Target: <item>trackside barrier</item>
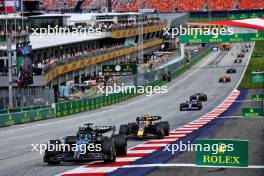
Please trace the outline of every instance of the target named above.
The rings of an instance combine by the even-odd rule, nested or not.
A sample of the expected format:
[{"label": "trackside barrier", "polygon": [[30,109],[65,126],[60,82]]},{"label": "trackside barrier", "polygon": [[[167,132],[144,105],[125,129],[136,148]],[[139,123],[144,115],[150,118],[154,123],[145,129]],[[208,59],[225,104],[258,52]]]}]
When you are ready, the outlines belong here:
[{"label": "trackside barrier", "polygon": [[0,110],[0,114],[12,113],[26,111],[41,109],[50,108],[51,106],[49,105],[47,106],[38,106],[30,107],[26,107],[11,109],[4,109]]},{"label": "trackside barrier", "polygon": [[60,117],[69,115],[77,113],[82,112],[88,111],[111,105],[128,99],[136,96],[138,94],[132,93],[114,93],[116,94],[111,94],[108,96],[102,96],[86,99],[71,101],[65,102],[61,102],[56,104],[56,117]]},{"label": "trackside barrier", "polygon": [[[34,110],[35,109],[29,109],[28,111],[24,110],[19,110],[22,112],[14,112],[10,113],[0,114],[0,127],[8,126],[13,125],[36,121],[41,120],[48,119],[56,117],[61,117],[78,113],[83,112],[89,111],[114,104],[134,97],[140,95],[139,93],[133,93],[116,93],[105,96],[105,95],[97,97],[87,99],[83,99],[71,101],[63,102],[56,103],[54,107],[47,106],[47,108]],[[189,69],[189,67],[193,65],[210,53],[211,49],[209,48],[204,51],[199,55],[192,60],[188,65],[184,65],[172,72],[172,79],[176,78],[179,75]],[[168,81],[164,81],[161,79],[157,79],[144,85],[147,86],[159,86],[163,85]]]},{"label": "trackside barrier", "polygon": [[25,123],[42,120],[47,119],[54,118],[55,116],[54,110],[51,108],[47,108],[45,109],[33,110],[29,111],[19,112],[4,114],[0,114],[0,127],[2,127],[19,124]]}]

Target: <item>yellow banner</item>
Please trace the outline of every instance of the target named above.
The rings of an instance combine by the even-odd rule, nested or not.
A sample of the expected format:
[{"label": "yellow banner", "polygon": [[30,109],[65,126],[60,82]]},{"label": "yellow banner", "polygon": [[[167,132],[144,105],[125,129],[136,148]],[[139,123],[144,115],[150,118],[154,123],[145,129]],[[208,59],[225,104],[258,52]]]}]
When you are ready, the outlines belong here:
[{"label": "yellow banner", "polygon": [[56,67],[56,68],[46,74],[44,80],[45,80],[45,84],[47,84],[53,79],[59,75],[78,69],[82,68],[98,63],[115,58],[115,57],[119,57],[127,54],[132,53],[141,49],[149,48],[150,47],[155,46],[162,43],[163,41],[163,39],[155,39],[151,41],[149,41],[141,45],[135,46],[128,48],[121,49],[105,54],[97,56],[83,60],[74,62],[66,65]]},{"label": "yellow banner", "polygon": [[114,38],[122,38],[126,37],[133,36],[140,34],[143,32],[145,35],[145,33],[149,33],[158,31],[162,31],[164,27],[165,29],[166,27],[166,25],[157,25],[159,26],[154,26],[144,27],[143,30],[139,28],[130,29],[120,30],[119,31],[111,32],[111,37]]}]

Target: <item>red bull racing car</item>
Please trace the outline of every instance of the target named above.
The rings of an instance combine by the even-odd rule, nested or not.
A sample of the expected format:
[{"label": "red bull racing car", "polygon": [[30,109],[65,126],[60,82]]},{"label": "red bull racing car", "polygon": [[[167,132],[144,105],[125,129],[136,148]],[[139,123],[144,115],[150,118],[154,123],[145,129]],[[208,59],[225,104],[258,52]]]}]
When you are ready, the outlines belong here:
[{"label": "red bull racing car", "polygon": [[136,122],[131,122],[127,124],[123,125],[120,126],[119,134],[125,135],[128,139],[139,139],[154,138],[163,139],[164,137],[169,135],[170,127],[168,122],[166,121],[161,121],[161,116],[154,116],[144,115],[140,117],[138,117],[136,118]]}]

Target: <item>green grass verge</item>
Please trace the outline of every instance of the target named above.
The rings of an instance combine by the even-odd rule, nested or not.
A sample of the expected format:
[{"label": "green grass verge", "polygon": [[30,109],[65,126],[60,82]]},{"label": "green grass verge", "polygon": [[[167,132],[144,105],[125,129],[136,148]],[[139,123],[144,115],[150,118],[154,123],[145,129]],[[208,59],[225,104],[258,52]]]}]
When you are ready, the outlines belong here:
[{"label": "green grass verge", "polygon": [[264,71],[264,42],[262,41],[258,41],[260,42],[256,42],[252,55],[250,59],[249,64],[246,71],[244,76],[239,86],[239,88],[256,89],[262,88],[264,87],[264,83],[251,83],[251,81],[250,76],[252,71],[261,70],[259,71]]}]

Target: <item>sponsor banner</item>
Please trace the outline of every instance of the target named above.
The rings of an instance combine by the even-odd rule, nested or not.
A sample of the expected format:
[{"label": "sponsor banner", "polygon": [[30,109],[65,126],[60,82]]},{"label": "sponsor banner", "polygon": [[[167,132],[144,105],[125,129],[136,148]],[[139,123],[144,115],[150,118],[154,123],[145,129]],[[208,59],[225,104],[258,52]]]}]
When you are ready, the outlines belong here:
[{"label": "sponsor banner", "polygon": [[44,109],[34,110],[21,112],[2,114],[0,116],[0,127],[1,127],[20,124],[30,122],[47,119],[54,118],[55,116],[54,112],[52,108],[46,108],[48,109]]},{"label": "sponsor banner", "polygon": [[264,94],[255,94],[257,95],[252,95],[251,98],[253,101],[260,101],[264,100]]},{"label": "sponsor banner", "polygon": [[114,38],[123,38],[133,36],[144,33],[149,33],[158,31],[162,31],[166,26],[167,25],[160,25],[156,26],[152,26],[141,28],[128,29],[112,32],[111,33],[111,37]]},{"label": "sponsor banner", "polygon": [[252,107],[248,108],[243,108],[242,111],[242,115],[245,117],[256,117],[263,116],[263,109],[261,108],[255,108]]},{"label": "sponsor banner", "polygon": [[243,167],[247,167],[248,165],[248,141],[237,140],[207,139],[196,140],[196,145],[202,146],[201,150],[197,150],[196,153],[196,165],[217,166],[230,166]]},{"label": "sponsor banner", "polygon": [[251,72],[251,82],[254,83],[264,83],[264,72]]},{"label": "sponsor banner", "polygon": [[120,75],[136,74],[137,72],[137,65],[135,64],[121,64],[119,65],[102,65],[102,70],[103,74]]},{"label": "sponsor banner", "polygon": [[180,42],[183,43],[225,43],[223,42],[237,43],[253,41],[264,41],[264,32],[260,32],[258,33],[245,33],[241,34],[225,35],[220,35],[216,38],[212,35],[181,35],[180,38]]}]

